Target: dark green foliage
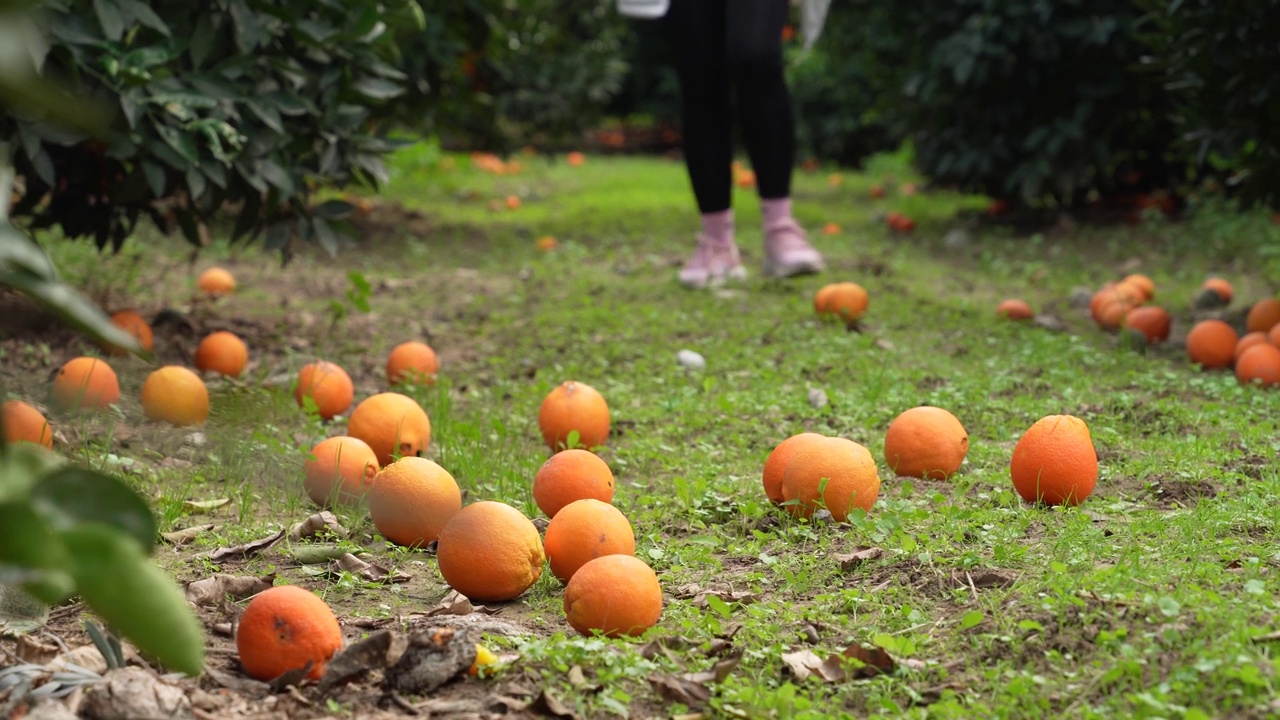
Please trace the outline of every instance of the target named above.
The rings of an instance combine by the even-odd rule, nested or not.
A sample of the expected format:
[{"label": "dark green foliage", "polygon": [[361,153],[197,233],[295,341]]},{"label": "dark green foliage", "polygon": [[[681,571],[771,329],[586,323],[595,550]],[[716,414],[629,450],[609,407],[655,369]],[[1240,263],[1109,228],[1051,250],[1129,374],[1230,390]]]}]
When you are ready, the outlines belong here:
[{"label": "dark green foliage", "polygon": [[1228,176],[1227,188],[1238,188],[1239,197],[1247,204],[1262,202],[1280,208],[1280,88],[1274,78],[1280,58],[1280,0],[1139,0],[1139,4],[1151,12],[1141,34],[1152,50],[1150,65],[1166,83],[1176,102],[1176,125],[1195,163],[1209,173]]},{"label": "dark green foliage", "polygon": [[404,49],[406,70],[412,78],[426,80],[416,84],[402,116],[414,127],[441,135],[450,145],[503,151],[527,143],[545,144],[574,141],[602,119],[608,102],[619,89],[627,66],[620,53],[627,24],[615,11],[613,3],[600,0],[516,0],[502,4],[488,0],[466,0],[454,3],[423,3],[427,30]]},{"label": "dark green foliage", "polygon": [[253,237],[264,227],[267,247],[287,252],[295,235],[336,251],[347,206],[329,203],[314,214],[309,210],[311,191],[319,183],[379,182],[385,174],[380,156],[394,145],[377,133],[381,107],[404,91],[394,32],[419,27],[420,15],[411,0],[384,2],[369,0],[270,3],[260,0],[220,0],[213,3],[43,0],[52,40],[42,75],[65,82],[71,95],[117,113],[110,133],[97,140],[15,112],[0,114],[0,140],[12,141],[14,167],[27,184],[13,214],[32,216],[32,227],[60,226],[66,236],[92,236],[100,247],[120,247],[141,215],[150,215],[163,229],[179,228],[192,243],[201,243],[201,222],[229,203],[237,208],[234,237]]}]

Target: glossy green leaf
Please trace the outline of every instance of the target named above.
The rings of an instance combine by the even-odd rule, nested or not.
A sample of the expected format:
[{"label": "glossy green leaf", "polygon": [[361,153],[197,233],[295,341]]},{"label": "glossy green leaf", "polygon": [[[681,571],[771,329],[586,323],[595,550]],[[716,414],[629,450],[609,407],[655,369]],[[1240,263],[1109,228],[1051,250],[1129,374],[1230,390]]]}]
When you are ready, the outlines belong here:
[{"label": "glossy green leaf", "polygon": [[31,490],[31,500],[34,507],[55,530],[66,531],[87,524],[100,524],[110,526],[136,541],[144,552],[149,553],[154,546],[158,530],[149,504],[121,480],[92,470],[72,467],[65,467],[46,476]]},{"label": "glossy green leaf", "polygon": [[103,33],[107,40],[118,42],[123,38],[126,25],[125,19],[118,5],[112,0],[93,0],[93,6]]},{"label": "glossy green leaf", "polygon": [[61,602],[71,595],[75,590],[72,578],[66,571],[69,560],[63,544],[47,522],[38,514],[30,502],[22,500],[0,503],[0,565],[6,565],[28,572],[22,579],[22,586],[35,597],[49,604]]}]

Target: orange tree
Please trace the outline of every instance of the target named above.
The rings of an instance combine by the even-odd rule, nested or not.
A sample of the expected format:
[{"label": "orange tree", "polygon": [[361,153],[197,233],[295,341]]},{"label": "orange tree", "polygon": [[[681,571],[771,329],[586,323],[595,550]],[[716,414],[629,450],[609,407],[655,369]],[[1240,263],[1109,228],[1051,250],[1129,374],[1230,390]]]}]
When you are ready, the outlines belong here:
[{"label": "orange tree", "polygon": [[379,182],[386,176],[380,156],[393,147],[378,121],[390,112],[390,101],[404,93],[407,77],[400,67],[398,39],[422,28],[421,10],[413,0],[331,0],[279,2],[226,0],[195,4],[170,0],[96,0],[92,3],[40,0],[34,4],[48,20],[48,51],[37,58],[41,77],[60,80],[68,95],[85,104],[107,108],[115,116],[108,132],[94,137],[15,106],[0,108],[0,143],[7,143],[20,186],[12,214],[35,228],[57,226],[68,237],[91,236],[99,247],[119,248],[143,215],[165,230],[179,229],[190,242],[201,244],[204,222],[226,205],[238,209],[232,238],[264,236],[267,247],[287,253],[294,238],[315,241],[335,251],[349,206],[334,201],[311,210],[310,194],[320,183]]}]

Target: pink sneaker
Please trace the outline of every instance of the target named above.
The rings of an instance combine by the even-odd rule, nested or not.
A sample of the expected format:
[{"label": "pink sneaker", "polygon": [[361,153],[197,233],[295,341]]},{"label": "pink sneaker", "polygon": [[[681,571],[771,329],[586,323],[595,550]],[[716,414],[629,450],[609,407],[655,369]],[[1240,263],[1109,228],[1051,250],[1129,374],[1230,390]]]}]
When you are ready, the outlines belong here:
[{"label": "pink sneaker", "polygon": [[699,233],[697,247],[692,257],[679,272],[679,281],[687,286],[697,288],[722,284],[727,279],[742,280],[748,275],[741,262],[737,246],[732,242],[715,242]]},{"label": "pink sneaker", "polygon": [[808,243],[803,229],[791,218],[766,228],[763,270],[765,277],[780,278],[817,273],[824,269],[824,262],[819,252]]}]

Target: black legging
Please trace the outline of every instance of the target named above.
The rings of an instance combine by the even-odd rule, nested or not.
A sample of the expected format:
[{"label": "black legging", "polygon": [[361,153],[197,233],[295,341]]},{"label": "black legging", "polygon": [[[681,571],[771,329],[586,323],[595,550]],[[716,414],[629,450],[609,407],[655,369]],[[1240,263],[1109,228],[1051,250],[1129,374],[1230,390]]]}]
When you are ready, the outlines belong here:
[{"label": "black legging", "polygon": [[681,87],[683,151],[699,209],[706,214],[730,208],[732,148],[731,86],[736,92],[737,110],[741,120],[745,144],[756,177],[760,196],[765,199],[788,198],[795,150],[794,121],[791,100],[784,76],[781,35],[789,10],[789,0],[672,0],[665,19]]}]

